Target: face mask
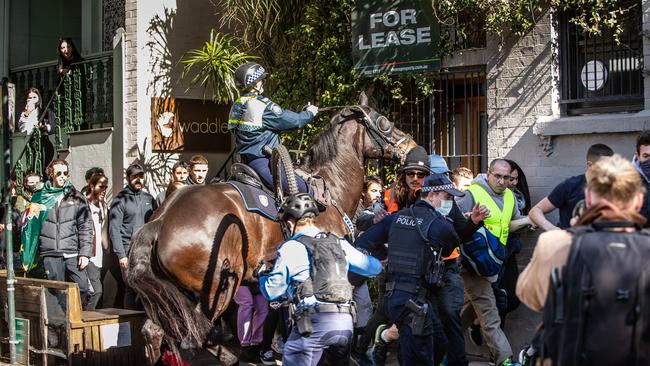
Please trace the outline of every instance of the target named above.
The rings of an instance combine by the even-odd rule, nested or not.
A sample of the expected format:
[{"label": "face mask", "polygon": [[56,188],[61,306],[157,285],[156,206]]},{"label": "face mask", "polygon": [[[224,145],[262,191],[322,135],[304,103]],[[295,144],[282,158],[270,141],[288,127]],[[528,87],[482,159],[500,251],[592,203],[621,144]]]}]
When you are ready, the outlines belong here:
[{"label": "face mask", "polygon": [[649,159],[644,162],[640,163],[639,163],[642,170],[646,177],[650,178],[650,159]]},{"label": "face mask", "polygon": [[441,206],[436,208],[436,211],[441,214],[441,215],[446,216],[451,212],[453,205],[453,201],[451,200],[441,200]]}]

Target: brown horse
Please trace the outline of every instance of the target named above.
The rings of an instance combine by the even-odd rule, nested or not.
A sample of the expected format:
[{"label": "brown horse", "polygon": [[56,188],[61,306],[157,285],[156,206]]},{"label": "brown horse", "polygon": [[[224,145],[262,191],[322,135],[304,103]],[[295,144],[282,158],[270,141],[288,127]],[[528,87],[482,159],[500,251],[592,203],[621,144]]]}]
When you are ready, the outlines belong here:
[{"label": "brown horse", "polygon": [[[204,346],[213,321],[225,310],[242,280],[254,282],[253,270],[262,259],[272,258],[283,237],[279,224],[260,215],[246,210],[238,192],[229,184],[216,184],[205,186],[192,186],[178,190],[156,213],[155,218],[138,231],[132,241],[127,278],[129,284],[138,294],[151,321],[148,329],[143,330],[146,336],[162,328],[167,343],[175,350],[175,345],[183,344],[191,347]],[[366,106],[346,107],[333,117],[328,128],[319,134],[307,155],[301,169],[324,178],[331,197],[337,207],[328,207],[317,219],[317,227],[342,236],[348,232],[340,211],[353,218],[361,195],[364,176],[364,161],[368,158],[402,158],[416,144],[410,137],[399,130],[385,117]],[[154,352],[153,359],[159,355],[155,346],[149,345],[148,352]]]}]

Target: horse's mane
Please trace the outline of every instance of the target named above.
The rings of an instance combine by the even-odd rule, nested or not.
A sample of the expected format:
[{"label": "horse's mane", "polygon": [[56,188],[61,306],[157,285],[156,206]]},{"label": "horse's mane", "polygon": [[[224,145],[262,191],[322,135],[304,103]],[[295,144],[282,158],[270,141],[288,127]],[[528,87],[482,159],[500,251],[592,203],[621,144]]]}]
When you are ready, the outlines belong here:
[{"label": "horse's mane", "polygon": [[333,164],[343,170],[346,163],[346,156],[339,155],[339,132],[341,128],[341,123],[357,117],[356,113],[346,108],[333,117],[331,121],[328,129],[322,131],[315,136],[314,142],[307,153],[305,162],[307,167],[312,170],[317,170],[327,164]]}]

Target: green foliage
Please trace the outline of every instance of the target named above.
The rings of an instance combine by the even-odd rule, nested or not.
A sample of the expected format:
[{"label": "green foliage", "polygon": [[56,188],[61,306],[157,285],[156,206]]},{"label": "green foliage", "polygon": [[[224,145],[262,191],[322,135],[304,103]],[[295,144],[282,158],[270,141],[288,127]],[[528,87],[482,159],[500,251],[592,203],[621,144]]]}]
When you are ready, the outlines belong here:
[{"label": "green foliage", "polygon": [[[191,74],[190,84],[194,86],[198,85],[204,88],[204,98],[210,91],[212,94],[212,99],[216,102],[228,103],[237,96],[237,91],[232,76],[237,67],[253,57],[239,51],[233,44],[236,40],[233,36],[220,33],[212,29],[210,33],[210,37],[209,41],[205,42],[202,48],[188,51],[185,58],[180,61],[185,64],[183,68],[182,77],[187,79]],[[195,73],[191,72],[194,68],[198,69]]]}]

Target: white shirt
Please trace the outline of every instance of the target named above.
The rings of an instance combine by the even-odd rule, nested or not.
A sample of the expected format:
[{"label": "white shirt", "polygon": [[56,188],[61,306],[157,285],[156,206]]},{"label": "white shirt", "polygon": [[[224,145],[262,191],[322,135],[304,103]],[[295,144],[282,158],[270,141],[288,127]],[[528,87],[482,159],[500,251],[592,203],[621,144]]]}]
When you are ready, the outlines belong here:
[{"label": "white shirt", "polygon": [[103,222],[106,218],[103,215],[103,205],[100,201],[99,206],[89,202],[89,206],[91,213],[93,223],[94,233],[94,238],[95,256],[91,257],[90,261],[95,264],[98,268],[102,267],[103,254],[102,241],[102,226]]}]

